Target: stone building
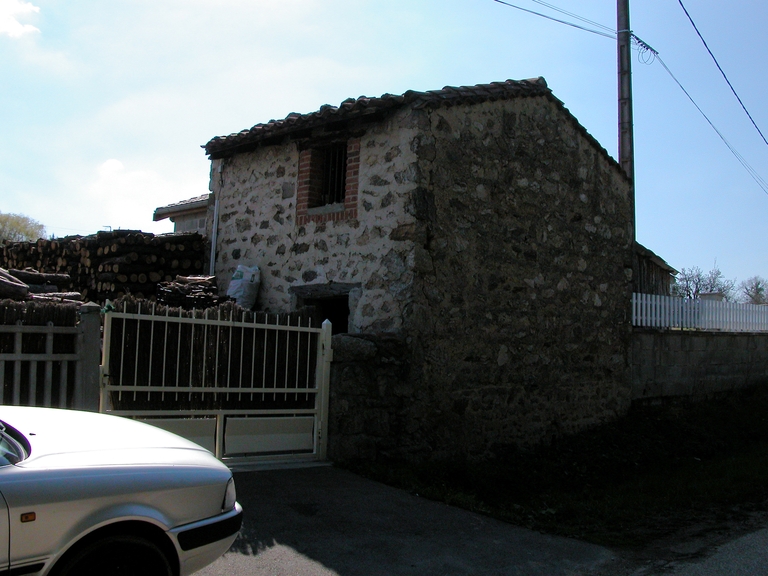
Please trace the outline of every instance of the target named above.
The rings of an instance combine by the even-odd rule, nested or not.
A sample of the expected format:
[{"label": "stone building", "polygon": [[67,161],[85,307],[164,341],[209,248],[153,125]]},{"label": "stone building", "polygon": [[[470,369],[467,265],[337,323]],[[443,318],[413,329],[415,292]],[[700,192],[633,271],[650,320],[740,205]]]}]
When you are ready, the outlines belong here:
[{"label": "stone building", "polygon": [[158,221],[168,218],[174,223],[174,233],[192,233],[196,232],[205,235],[206,231],[207,218],[209,199],[210,194],[206,194],[168,205],[156,208],[153,215],[153,221]]},{"label": "stone building", "polygon": [[262,283],[258,307],[283,312],[306,303],[317,305],[334,321],[340,347],[356,342],[372,367],[395,340],[401,369],[390,380],[371,372],[372,383],[356,385],[354,359],[332,398],[332,411],[344,421],[336,429],[346,443],[338,452],[350,457],[365,450],[409,454],[431,451],[439,457],[484,457],[506,445],[527,445],[612,418],[628,408],[630,395],[628,360],[634,234],[631,185],[620,167],[539,79],[345,100],[309,114],[295,114],[209,141],[204,147],[212,161],[209,235],[215,246],[216,273],[223,287],[238,264],[260,266]]}]

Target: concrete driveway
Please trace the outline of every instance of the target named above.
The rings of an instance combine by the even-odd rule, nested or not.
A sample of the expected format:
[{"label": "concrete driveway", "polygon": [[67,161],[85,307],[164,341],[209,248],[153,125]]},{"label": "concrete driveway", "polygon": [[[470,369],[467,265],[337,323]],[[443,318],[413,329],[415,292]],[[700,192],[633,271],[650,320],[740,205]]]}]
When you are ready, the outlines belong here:
[{"label": "concrete driveway", "polygon": [[201,576],[360,576],[565,575],[585,574],[610,562],[615,556],[605,548],[569,539],[544,535],[412,495],[331,467],[235,473],[239,499],[246,513],[241,534],[229,552],[212,565],[197,574]]}]

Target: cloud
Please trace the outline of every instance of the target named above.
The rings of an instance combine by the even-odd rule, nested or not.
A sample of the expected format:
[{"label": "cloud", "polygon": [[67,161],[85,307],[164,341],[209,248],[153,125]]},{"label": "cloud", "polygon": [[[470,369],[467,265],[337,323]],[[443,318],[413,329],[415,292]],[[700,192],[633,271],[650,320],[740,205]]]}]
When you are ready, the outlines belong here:
[{"label": "cloud", "polygon": [[168,178],[151,169],[128,169],[120,160],[112,158],[105,161],[98,166],[92,180],[87,185],[87,196],[92,206],[96,207],[101,221],[99,227],[108,226],[112,228],[137,229],[156,232],[167,232],[173,227],[169,221],[154,223],[152,219],[154,208],[206,193],[206,189],[194,182],[173,178]]},{"label": "cloud", "polygon": [[12,38],[17,38],[32,32],[39,32],[39,29],[29,24],[21,24],[16,17],[39,12],[39,8],[28,2],[24,2],[20,0],[0,0],[0,35],[5,34]]}]

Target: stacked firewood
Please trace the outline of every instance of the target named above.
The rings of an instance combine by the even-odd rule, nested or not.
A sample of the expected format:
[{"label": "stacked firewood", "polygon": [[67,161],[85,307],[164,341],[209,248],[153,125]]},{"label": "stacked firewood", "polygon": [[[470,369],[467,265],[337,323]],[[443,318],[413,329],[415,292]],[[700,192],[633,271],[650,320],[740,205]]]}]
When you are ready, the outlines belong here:
[{"label": "stacked firewood", "polygon": [[175,280],[160,283],[157,293],[157,302],[174,307],[178,307],[188,310],[209,308],[230,300],[227,296],[219,297],[216,276],[177,276]]},{"label": "stacked firewood", "polygon": [[16,300],[23,300],[32,299],[36,300],[80,302],[83,296],[78,292],[66,291],[72,282],[68,274],[48,274],[40,273],[31,269],[21,270],[12,269],[8,270],[0,268],[0,298],[4,298]]},{"label": "stacked firewood", "polygon": [[188,275],[199,274],[203,269],[205,253],[205,241],[200,234],[177,234],[156,236],[150,233],[126,230],[115,230],[84,237],[73,236],[52,240],[39,240],[35,242],[3,243],[0,255],[0,266],[9,269],[32,269],[40,272],[56,274],[69,274],[71,281],[72,289],[79,292],[84,299],[99,302],[126,294],[149,298],[156,296],[158,283],[171,281],[178,275]]}]

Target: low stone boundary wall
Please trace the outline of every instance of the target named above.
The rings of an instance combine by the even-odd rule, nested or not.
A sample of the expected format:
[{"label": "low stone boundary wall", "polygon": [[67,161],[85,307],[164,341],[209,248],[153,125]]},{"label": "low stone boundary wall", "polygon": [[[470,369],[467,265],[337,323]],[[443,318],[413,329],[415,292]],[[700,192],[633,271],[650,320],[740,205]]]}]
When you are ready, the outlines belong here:
[{"label": "low stone boundary wall", "polygon": [[632,379],[632,400],[637,401],[679,397],[700,398],[741,388],[768,383],[768,333],[732,333],[634,328],[630,355]]},{"label": "low stone boundary wall", "polygon": [[410,407],[414,397],[414,390],[409,377],[410,369],[407,359],[407,348],[404,340],[391,336],[339,334],[333,337],[332,345],[334,354],[331,370],[329,413],[329,435],[328,456],[331,461],[340,461],[360,459],[372,461],[381,455],[393,455],[401,450],[408,437],[419,431],[409,421]]}]

